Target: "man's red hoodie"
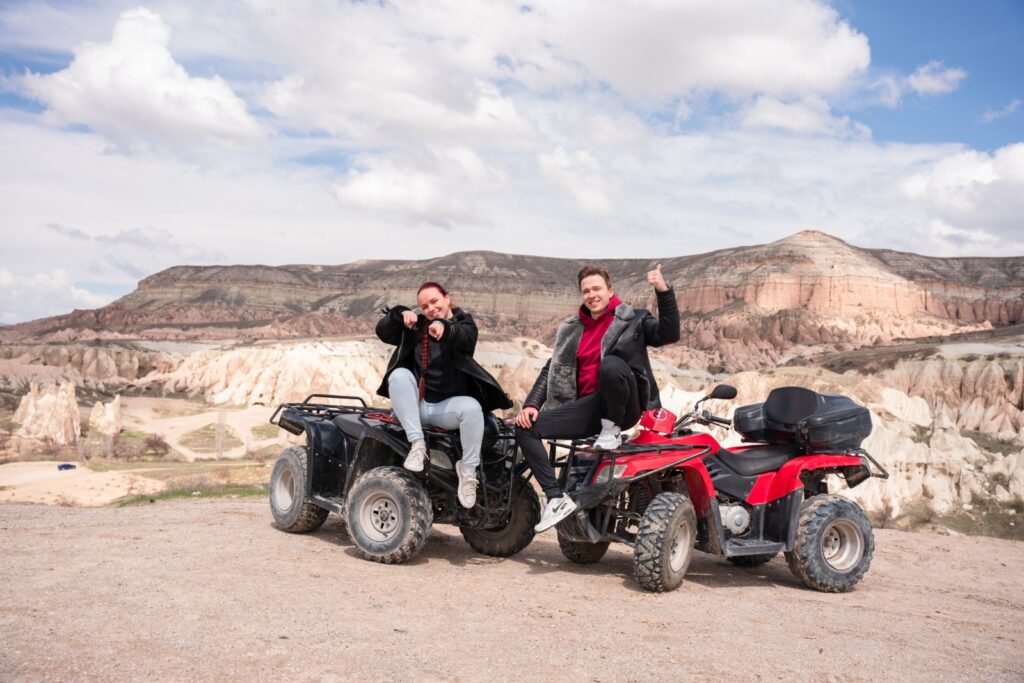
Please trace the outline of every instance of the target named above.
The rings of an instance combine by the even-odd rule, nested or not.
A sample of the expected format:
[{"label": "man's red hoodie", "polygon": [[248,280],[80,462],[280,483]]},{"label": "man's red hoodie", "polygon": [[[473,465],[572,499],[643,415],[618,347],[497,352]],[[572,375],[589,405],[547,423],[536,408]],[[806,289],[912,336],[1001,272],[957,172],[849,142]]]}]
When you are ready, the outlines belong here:
[{"label": "man's red hoodie", "polygon": [[614,318],[614,309],[623,302],[614,294],[605,310],[597,319],[593,318],[590,312],[586,307],[581,305],[579,312],[579,317],[584,329],[576,354],[577,368],[577,399],[596,392],[599,388],[599,368],[601,360],[601,345],[603,338]]}]

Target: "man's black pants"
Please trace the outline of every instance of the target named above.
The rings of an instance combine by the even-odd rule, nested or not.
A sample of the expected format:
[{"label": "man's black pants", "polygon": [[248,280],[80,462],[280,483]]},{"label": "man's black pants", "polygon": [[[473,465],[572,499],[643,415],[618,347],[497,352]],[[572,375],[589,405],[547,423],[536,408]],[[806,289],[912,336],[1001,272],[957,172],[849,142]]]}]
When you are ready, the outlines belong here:
[{"label": "man's black pants", "polygon": [[642,410],[639,401],[635,375],[623,359],[615,356],[607,356],[602,360],[599,370],[599,391],[581,398],[541,412],[530,429],[517,428],[517,441],[538,482],[549,499],[563,495],[541,439],[570,439],[590,437],[601,432],[601,418],[610,420],[623,429],[631,427],[639,420]]}]

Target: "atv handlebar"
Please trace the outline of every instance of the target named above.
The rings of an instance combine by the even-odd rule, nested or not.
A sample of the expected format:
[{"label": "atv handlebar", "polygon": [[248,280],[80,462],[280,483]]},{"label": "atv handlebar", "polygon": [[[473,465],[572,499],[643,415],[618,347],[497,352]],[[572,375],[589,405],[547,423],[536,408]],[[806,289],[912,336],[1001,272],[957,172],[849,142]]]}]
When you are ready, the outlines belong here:
[{"label": "atv handlebar", "polygon": [[676,431],[694,422],[704,425],[713,424],[727,428],[732,428],[732,422],[726,418],[721,418],[710,414],[708,411],[704,410],[698,413],[696,410],[682,416],[675,424],[673,431]]},{"label": "atv handlebar", "polygon": [[700,417],[704,421],[722,426],[731,428],[732,423],[729,419],[717,417],[710,414],[705,410]]}]

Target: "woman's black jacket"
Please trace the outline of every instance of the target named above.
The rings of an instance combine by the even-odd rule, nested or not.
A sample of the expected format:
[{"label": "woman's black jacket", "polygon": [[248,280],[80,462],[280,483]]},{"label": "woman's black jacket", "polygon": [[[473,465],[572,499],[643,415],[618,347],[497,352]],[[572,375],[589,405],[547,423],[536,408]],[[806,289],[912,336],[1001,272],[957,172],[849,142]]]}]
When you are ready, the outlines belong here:
[{"label": "woman's black jacket", "polygon": [[[479,333],[471,315],[459,308],[452,308],[452,320],[439,320],[444,326],[444,332],[438,342],[450,348],[455,369],[465,374],[470,395],[478,401],[485,413],[495,410],[512,408],[513,403],[495,379],[472,358]],[[397,347],[391,356],[382,383],[376,393],[388,398],[388,381],[391,374],[396,368],[403,367],[415,373],[414,353],[418,348],[420,336],[430,322],[421,313],[413,330],[405,326],[402,319],[403,311],[412,310],[402,305],[387,309],[376,327],[376,335],[384,342]]]}]

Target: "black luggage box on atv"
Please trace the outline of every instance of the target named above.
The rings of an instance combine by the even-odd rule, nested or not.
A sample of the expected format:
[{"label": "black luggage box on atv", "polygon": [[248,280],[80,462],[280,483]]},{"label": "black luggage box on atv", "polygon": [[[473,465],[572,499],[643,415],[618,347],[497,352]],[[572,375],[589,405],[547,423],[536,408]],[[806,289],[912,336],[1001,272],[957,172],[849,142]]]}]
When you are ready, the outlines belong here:
[{"label": "black luggage box on atv", "polygon": [[870,412],[847,397],[836,394],[820,393],[798,387],[781,387],[773,390],[764,403],[742,406],[734,413],[734,427],[745,440],[778,444],[796,444],[807,452],[838,451],[858,448],[871,431]]}]

